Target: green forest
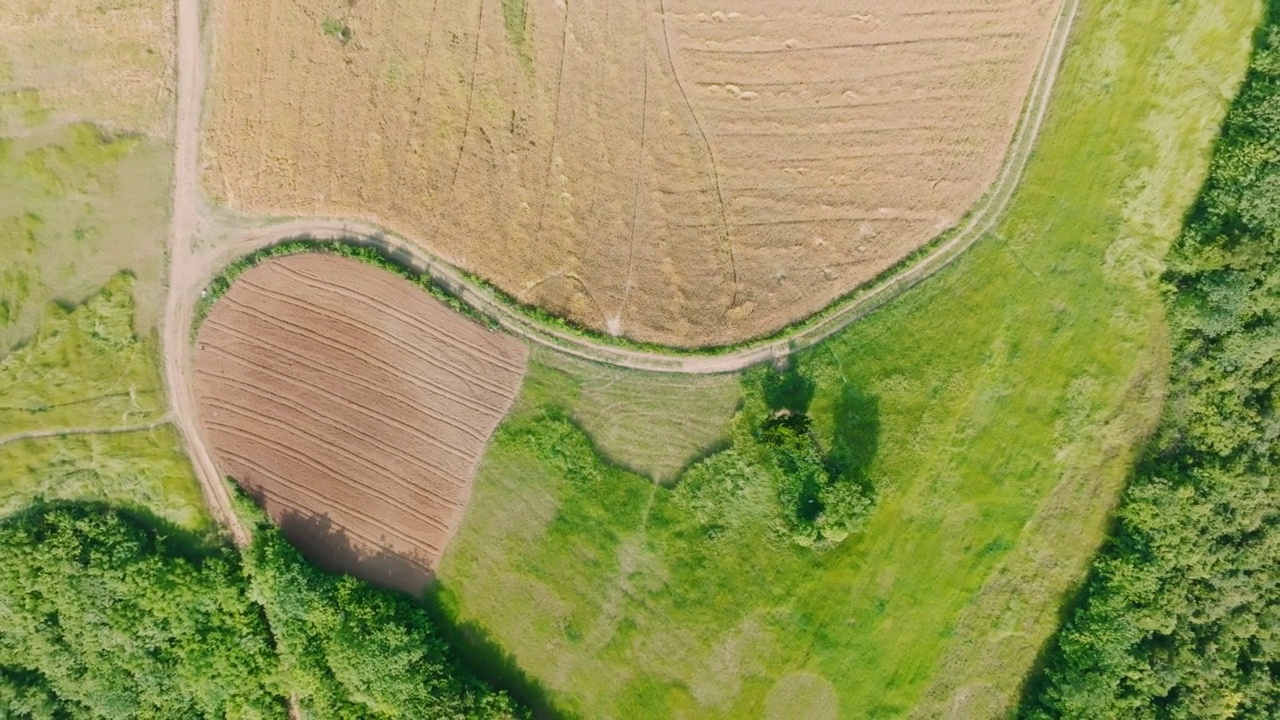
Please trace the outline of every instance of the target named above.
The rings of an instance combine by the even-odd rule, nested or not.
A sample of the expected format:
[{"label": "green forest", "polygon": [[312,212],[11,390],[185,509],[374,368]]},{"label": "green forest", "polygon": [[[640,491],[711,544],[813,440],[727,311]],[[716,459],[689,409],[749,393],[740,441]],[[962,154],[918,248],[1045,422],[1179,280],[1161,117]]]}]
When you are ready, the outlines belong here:
[{"label": "green forest", "polygon": [[349,577],[324,574],[308,564],[246,500],[241,510],[256,519],[253,544],[241,554],[226,544],[214,544],[144,512],[89,502],[38,503],[0,523],[0,618],[0,718],[285,718],[291,701],[309,718],[433,717],[507,718],[524,716],[505,694],[494,691],[462,667],[421,608],[406,596],[380,590]]},{"label": "green forest", "polygon": [[1080,600],[1049,651],[1042,676],[1031,682],[1023,718],[1280,718],[1280,414],[1276,414],[1280,391],[1280,4],[1273,2],[1245,83],[1227,117],[1205,185],[1167,259],[1164,283],[1174,352],[1170,391],[1160,428],[1135,473],[1118,511],[1114,533],[1096,560]]}]

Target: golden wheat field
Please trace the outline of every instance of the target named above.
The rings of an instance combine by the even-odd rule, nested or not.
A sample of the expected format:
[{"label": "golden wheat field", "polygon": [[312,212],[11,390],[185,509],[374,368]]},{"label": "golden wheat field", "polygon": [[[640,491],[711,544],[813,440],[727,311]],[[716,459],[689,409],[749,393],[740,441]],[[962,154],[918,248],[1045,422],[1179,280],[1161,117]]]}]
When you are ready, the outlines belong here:
[{"label": "golden wheat field", "polygon": [[584,3],[573,0],[274,0],[240,3],[221,1],[213,12],[214,61],[205,146],[206,187],[218,200],[247,213],[362,217],[382,224],[526,300],[603,331],[674,345],[722,344],[760,335],[806,316],[878,274],[959,220],[996,177],[1061,0],[749,0],[723,5],[701,0]]}]

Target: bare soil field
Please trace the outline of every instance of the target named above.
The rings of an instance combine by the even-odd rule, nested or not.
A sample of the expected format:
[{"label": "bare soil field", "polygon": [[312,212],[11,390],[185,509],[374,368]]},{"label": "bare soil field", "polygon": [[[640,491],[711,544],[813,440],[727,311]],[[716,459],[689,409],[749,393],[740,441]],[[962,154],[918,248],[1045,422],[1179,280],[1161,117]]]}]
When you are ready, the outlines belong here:
[{"label": "bare soil field", "polygon": [[674,345],[719,344],[760,335],[800,319],[866,281],[956,222],[981,196],[997,174],[1061,0],[902,0],[851,4],[843,0],[750,0],[722,8],[705,0],[655,0],[626,4],[544,0],[380,1],[266,0],[253,3],[218,2],[213,17],[215,43],[204,161],[206,189],[235,209],[251,213],[356,217],[385,225],[526,300],[603,331]]},{"label": "bare soil field", "polygon": [[217,304],[201,327],[195,359],[195,385],[203,427],[221,471],[235,478],[262,503],[290,540],[316,563],[410,592],[419,592],[460,521],[471,492],[473,473],[489,437],[519,390],[527,356],[525,345],[464,319],[410,283],[352,259],[310,254],[275,259],[246,272]]}]

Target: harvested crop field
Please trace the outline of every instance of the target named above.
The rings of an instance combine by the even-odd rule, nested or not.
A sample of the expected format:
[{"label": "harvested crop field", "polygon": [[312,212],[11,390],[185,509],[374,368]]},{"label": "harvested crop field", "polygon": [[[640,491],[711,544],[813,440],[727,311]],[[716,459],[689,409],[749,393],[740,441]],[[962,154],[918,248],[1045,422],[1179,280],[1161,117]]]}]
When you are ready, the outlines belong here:
[{"label": "harvested crop field", "polygon": [[959,220],[996,177],[1061,0],[889,0],[875,4],[842,0],[747,0],[723,7],[704,0],[653,0],[643,3],[582,3],[560,0],[468,0],[422,3],[266,0],[254,3],[220,2],[214,17],[216,43],[207,140],[207,189],[234,208],[253,213],[360,217],[384,224],[518,296],[600,330],[673,345],[728,343],[765,333],[802,318],[870,279]]},{"label": "harvested crop field", "polygon": [[474,470],[490,436],[519,390],[528,351],[521,343],[466,320],[407,281],[355,260],[307,253],[271,260],[246,272],[215,306],[200,328],[195,364],[201,419],[221,471],[237,479],[268,511],[292,542],[317,563],[412,593],[420,590],[459,523],[470,494]]}]

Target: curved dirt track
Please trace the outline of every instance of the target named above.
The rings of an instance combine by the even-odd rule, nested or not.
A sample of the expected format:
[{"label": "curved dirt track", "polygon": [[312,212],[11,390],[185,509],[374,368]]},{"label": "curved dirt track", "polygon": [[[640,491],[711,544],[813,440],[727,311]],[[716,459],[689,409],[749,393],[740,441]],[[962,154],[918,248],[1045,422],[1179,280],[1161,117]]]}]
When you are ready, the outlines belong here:
[{"label": "curved dirt track", "polygon": [[541,322],[497,299],[489,290],[470,281],[464,273],[424,251],[419,243],[407,241],[366,223],[333,219],[305,219],[291,220],[241,234],[233,243],[204,259],[206,282],[220,268],[243,254],[292,238],[353,239],[382,249],[407,260],[414,269],[427,272],[465,302],[498,322],[504,329],[527,340],[579,358],[630,369],[672,373],[697,374],[732,372],[784,356],[794,350],[816,345],[948,265],[990,229],[1006,209],[1034,147],[1079,2],[1074,0],[1065,5],[1043,58],[1021,124],[997,183],[961,227],[922,259],[829,312],[822,319],[796,331],[718,355],[684,355],[631,349],[567,332]]},{"label": "curved dirt track", "polygon": [[[865,283],[961,221],[996,182],[1065,0],[737,0],[668,0],[626,3],[523,0],[456,0],[447,3],[357,2],[342,10],[319,0],[212,1],[213,64],[202,134],[203,188],[228,208],[252,217],[353,217],[421,242],[434,256],[479,275],[518,300],[602,333],[672,347],[733,344],[776,332],[811,315]],[[324,34],[319,21],[328,12],[350,30],[346,44]]]},{"label": "curved dirt track", "polygon": [[173,211],[168,295],[162,322],[163,364],[171,411],[199,479],[209,508],[238,544],[246,543],[249,536],[233,512],[229,494],[200,432],[192,382],[190,332],[196,299],[218,270],[240,255],[294,237],[361,239],[396,251],[446,285],[462,299],[520,338],[584,359],[625,368],[670,373],[716,373],[736,371],[819,343],[948,265],[992,227],[1005,210],[1027,164],[1044,119],[1080,0],[1064,2],[1038,67],[1016,134],[993,186],[956,231],[920,259],[852,298],[821,312],[819,321],[798,324],[799,329],[719,355],[685,355],[628,349],[559,330],[506,305],[486,289],[469,281],[462,272],[426,254],[417,244],[406,242],[367,224],[331,219],[296,219],[243,233],[222,247],[198,254],[192,251],[199,228],[198,153],[205,59],[200,40],[200,0],[177,0],[178,78]]}]

